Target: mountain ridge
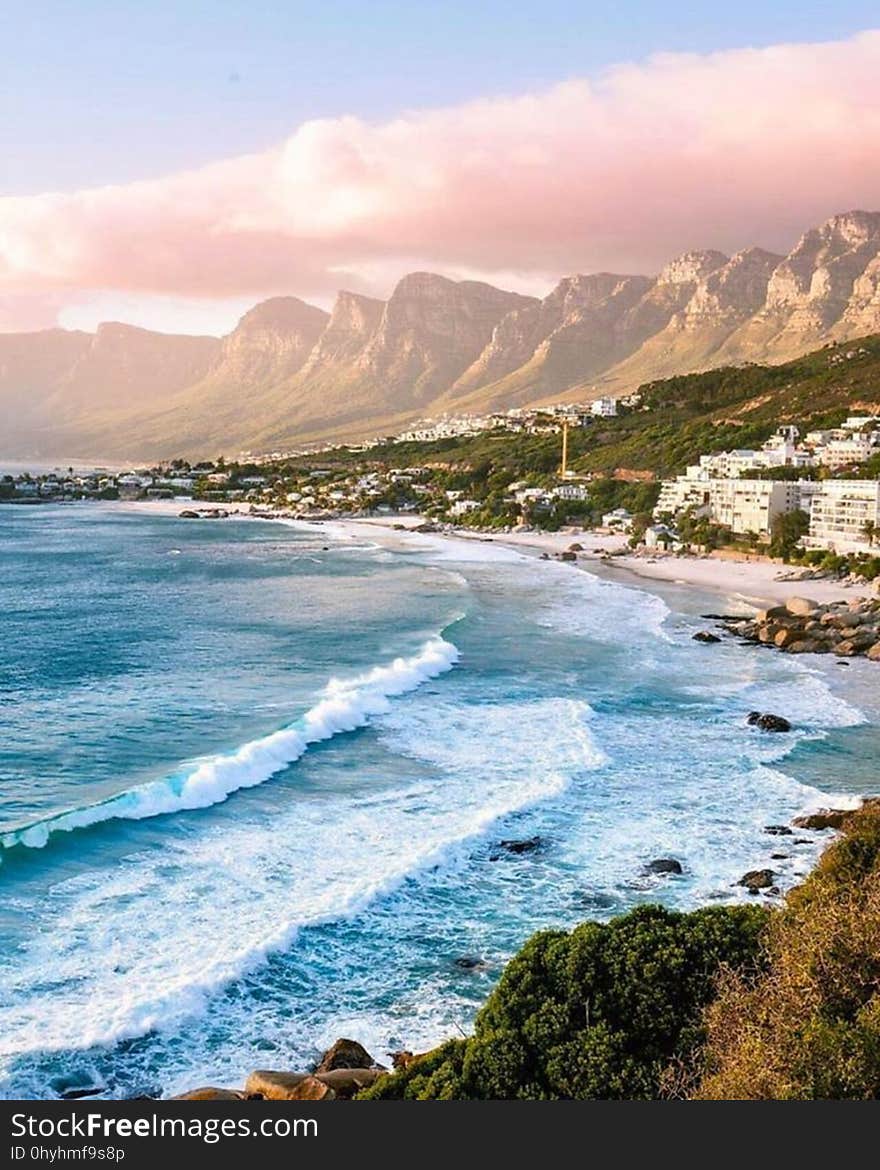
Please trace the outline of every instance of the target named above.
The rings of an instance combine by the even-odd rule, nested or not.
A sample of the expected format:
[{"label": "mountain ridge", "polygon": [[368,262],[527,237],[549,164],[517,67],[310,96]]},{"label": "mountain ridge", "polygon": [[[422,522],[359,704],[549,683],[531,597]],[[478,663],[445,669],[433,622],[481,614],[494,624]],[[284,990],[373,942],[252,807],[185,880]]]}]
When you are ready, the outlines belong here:
[{"label": "mountain ridge", "polygon": [[457,281],[429,272],[410,272],[399,281],[387,301],[341,290],[330,314],[295,297],[273,297],[254,306],[224,338],[161,334],[119,323],[101,324],[94,334],[58,330],[0,335],[0,454],[148,458],[284,448],[319,439],[362,438],[402,427],[417,418],[457,411],[476,412],[630,392],[646,382],[724,365],[779,364],[826,344],[880,332],[880,212],[851,211],[808,230],[786,256],[749,246],[730,257],[716,250],[693,250],[671,260],[656,276],[604,273],[566,275],[544,299],[527,296],[478,281]]}]

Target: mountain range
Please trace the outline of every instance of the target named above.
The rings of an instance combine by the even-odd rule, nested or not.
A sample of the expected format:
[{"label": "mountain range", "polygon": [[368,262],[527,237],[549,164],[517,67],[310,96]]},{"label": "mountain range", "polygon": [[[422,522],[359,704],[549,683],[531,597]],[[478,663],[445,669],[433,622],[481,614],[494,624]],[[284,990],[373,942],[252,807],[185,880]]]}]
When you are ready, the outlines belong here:
[{"label": "mountain range", "polygon": [[805,234],[786,257],[753,246],[730,257],[716,251],[688,251],[654,276],[603,273],[567,276],[543,299],[428,273],[413,273],[400,280],[387,302],[343,290],[329,313],[294,297],[276,297],[256,305],[224,338],[162,334],[119,323],[101,324],[94,334],[60,329],[0,335],[0,453],[8,457],[140,459],[282,449],[319,439],[364,437],[396,430],[417,418],[624,394],[651,380],[726,365],[781,363],[824,344],[880,332],[880,212],[853,211],[833,217]]}]

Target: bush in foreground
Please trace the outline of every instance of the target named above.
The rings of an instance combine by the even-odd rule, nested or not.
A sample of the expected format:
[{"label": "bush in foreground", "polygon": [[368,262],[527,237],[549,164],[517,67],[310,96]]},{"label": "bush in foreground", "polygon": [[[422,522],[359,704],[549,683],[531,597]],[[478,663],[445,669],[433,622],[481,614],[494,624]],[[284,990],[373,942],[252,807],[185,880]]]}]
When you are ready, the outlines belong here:
[{"label": "bush in foreground", "polygon": [[844,836],[826,851],[813,875],[789,895],[785,908],[772,916],[765,939],[770,963],[764,973],[752,980],[731,972],[722,977],[718,996],[706,1012],[708,1041],[703,1058],[703,1077],[692,1095],[702,1099],[871,1099],[880,1096],[880,804],[870,802],[845,821]]},{"label": "bush in foreground", "polygon": [[509,964],[476,1021],[474,1036],[466,1040],[450,1041],[399,1072],[384,1078],[361,1096],[366,1099],[652,1098],[661,1095],[665,1069],[673,1062],[688,1063],[704,1041],[703,1012],[715,991],[719,969],[742,969],[754,975],[763,962],[761,936],[770,912],[759,906],[712,907],[685,914],[647,905],[604,924],[589,922],[570,932],[546,931],[535,935]]}]

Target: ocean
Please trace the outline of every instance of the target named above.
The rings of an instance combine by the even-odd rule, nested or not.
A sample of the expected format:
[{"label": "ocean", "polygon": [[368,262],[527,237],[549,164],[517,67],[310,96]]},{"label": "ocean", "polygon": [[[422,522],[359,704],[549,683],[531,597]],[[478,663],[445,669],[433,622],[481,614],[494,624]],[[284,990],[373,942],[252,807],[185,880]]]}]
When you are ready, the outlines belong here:
[{"label": "ocean", "polygon": [[[303,1069],[339,1035],[360,1039],[379,1060],[467,1032],[505,962],[535,930],[608,917],[649,900],[680,908],[749,897],[735,883],[745,870],[771,866],[784,889],[808,872],[820,845],[765,833],[802,811],[871,790],[878,729],[858,702],[861,663],[840,687],[831,665],[738,646],[695,644],[700,608],[719,609],[717,597],[676,600],[500,546],[333,525],[288,525],[253,520],[185,521],[163,510],[109,504],[0,509],[0,1096],[38,1098],[91,1088],[102,1096],[169,1095],[202,1084],[239,1085],[252,1068]],[[797,725],[792,735],[768,735],[745,725],[751,709],[778,711]],[[681,877],[650,876],[644,865],[658,856],[681,861]],[[501,843],[533,841],[519,854]]]}]

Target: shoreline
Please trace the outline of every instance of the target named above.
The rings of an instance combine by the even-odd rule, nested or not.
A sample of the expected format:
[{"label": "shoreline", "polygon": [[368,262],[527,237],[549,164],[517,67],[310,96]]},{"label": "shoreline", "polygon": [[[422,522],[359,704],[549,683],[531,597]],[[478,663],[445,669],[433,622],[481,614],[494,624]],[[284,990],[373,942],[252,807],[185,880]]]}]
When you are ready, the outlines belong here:
[{"label": "shoreline", "polygon": [[[668,554],[640,555],[620,552],[627,547],[626,537],[592,532],[529,532],[492,535],[457,528],[424,535],[432,538],[473,543],[490,543],[528,555],[557,557],[575,542],[585,546],[574,564],[614,580],[625,573],[639,581],[721,595],[732,601],[758,609],[783,602],[790,597],[806,594],[820,603],[870,596],[870,586],[859,587],[828,579],[798,581],[777,579],[788,567],[773,562],[745,560],[723,557]],[[384,530],[393,535],[423,535],[415,531],[425,520],[424,516],[390,518],[355,518],[323,521],[318,523]],[[296,523],[311,524],[307,519]]]},{"label": "shoreline", "polygon": [[150,501],[109,501],[104,506],[123,511],[148,512],[177,516],[182,512],[199,509],[224,512],[229,519],[254,519],[318,529],[324,527],[350,536],[368,531],[382,533],[394,540],[410,538],[465,544],[490,544],[529,556],[557,558],[575,542],[584,546],[574,563],[602,577],[635,587],[639,582],[652,584],[662,591],[668,589],[721,596],[734,605],[747,606],[755,610],[782,603],[792,596],[806,596],[821,604],[877,596],[870,583],[862,586],[834,579],[779,580],[781,574],[798,571],[798,567],[762,560],[750,560],[729,556],[678,554],[661,552],[636,554],[629,550],[626,536],[589,531],[484,533],[460,527],[438,527],[437,532],[419,533],[417,528],[432,521],[417,513],[384,517],[296,517],[278,513],[257,515],[237,505],[205,504],[183,497],[174,500]]}]

